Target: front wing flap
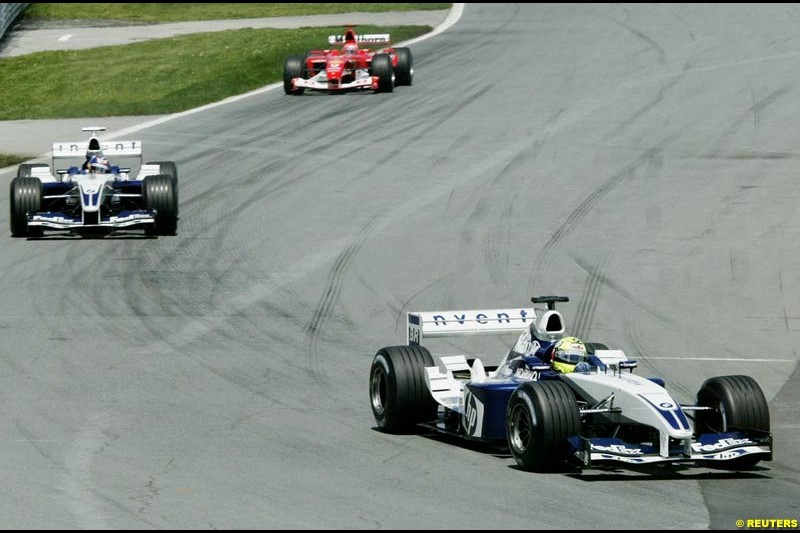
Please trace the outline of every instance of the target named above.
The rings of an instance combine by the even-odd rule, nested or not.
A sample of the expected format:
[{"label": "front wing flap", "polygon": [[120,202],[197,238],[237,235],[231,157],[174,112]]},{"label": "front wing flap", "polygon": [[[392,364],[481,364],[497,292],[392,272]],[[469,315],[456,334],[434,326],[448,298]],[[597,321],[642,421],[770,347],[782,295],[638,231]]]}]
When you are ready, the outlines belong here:
[{"label": "front wing flap", "polygon": [[773,442],[771,434],[766,432],[762,435],[748,435],[738,432],[729,433],[703,434],[690,441],[686,447],[678,443],[671,447],[667,457],[660,455],[657,447],[640,443],[631,444],[615,438],[586,438],[578,436],[569,439],[573,456],[586,467],[598,463],[619,462],[640,465],[670,462],[723,462],[757,454],[765,455],[764,460],[772,460]]},{"label": "front wing flap", "polygon": [[100,218],[96,223],[87,223],[79,217],[74,217],[61,213],[33,213],[28,215],[28,226],[57,230],[71,230],[92,227],[115,229],[130,229],[155,225],[155,216],[153,210],[143,210],[139,211],[125,211],[112,216]]},{"label": "front wing flap", "polygon": [[378,76],[370,76],[368,77],[360,78],[348,83],[332,84],[325,80],[318,81],[313,78],[307,79],[297,77],[292,80],[294,88],[306,88],[311,90],[330,91],[342,91],[358,89],[367,89],[378,90]]}]

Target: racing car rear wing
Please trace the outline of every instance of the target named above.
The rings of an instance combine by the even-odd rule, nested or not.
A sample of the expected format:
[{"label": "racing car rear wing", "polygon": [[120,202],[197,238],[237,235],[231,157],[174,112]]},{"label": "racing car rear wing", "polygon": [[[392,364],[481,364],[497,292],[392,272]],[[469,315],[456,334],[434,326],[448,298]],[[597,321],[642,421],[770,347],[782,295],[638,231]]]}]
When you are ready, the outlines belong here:
[{"label": "racing car rear wing", "polygon": [[[357,43],[362,44],[386,44],[390,43],[390,34],[363,34],[355,37]],[[343,35],[330,35],[328,38],[328,43],[332,45],[335,44],[342,44],[346,41],[346,37]]]},{"label": "racing car rear wing", "polygon": [[533,308],[511,308],[507,309],[473,310],[438,311],[432,312],[407,312],[407,345],[420,345],[424,337],[441,337],[474,334],[498,334],[520,332],[528,328],[537,315]]},{"label": "racing car rear wing", "polygon": [[[142,156],[142,142],[138,140],[126,140],[124,141],[100,141],[100,148],[105,156],[119,157],[122,156]],[[89,142],[54,142],[52,146],[52,155],[53,159],[83,157],[86,152],[89,148]]]}]

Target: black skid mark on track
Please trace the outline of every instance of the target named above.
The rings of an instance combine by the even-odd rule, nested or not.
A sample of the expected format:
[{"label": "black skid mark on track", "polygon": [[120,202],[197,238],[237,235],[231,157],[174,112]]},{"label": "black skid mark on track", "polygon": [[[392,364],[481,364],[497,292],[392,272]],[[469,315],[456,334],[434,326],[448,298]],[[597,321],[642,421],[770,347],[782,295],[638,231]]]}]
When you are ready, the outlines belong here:
[{"label": "black skid mark on track", "polygon": [[[680,323],[648,303],[636,297],[620,285],[596,270],[584,260],[579,257],[574,257],[576,263],[588,273],[597,277],[599,282],[639,310],[663,323],[675,332],[676,337],[683,338],[692,338],[699,337],[705,332],[695,326]],[[643,343],[639,341],[630,333],[631,327],[628,323],[626,334],[639,354],[646,359],[647,352]],[[714,349],[731,355],[745,357],[744,353],[738,353],[729,346],[716,345]]]},{"label": "black skid mark on track", "polygon": [[760,122],[760,114],[768,107],[784,95],[790,91],[791,87],[789,84],[774,91],[764,98],[759,101],[755,101],[755,97],[751,90],[751,96],[754,101],[753,105],[749,108],[728,128],[719,136],[710,150],[705,154],[704,158],[719,158],[723,152],[723,147],[727,144],[727,140],[738,132],[744,125],[752,122],[754,130],[757,129]]},{"label": "black skid mark on track", "polygon": [[678,323],[668,316],[662,313],[645,302],[640,300],[630,293],[620,285],[610,279],[601,272],[597,270],[583,259],[579,257],[574,257],[576,263],[588,273],[592,276],[597,277],[598,282],[607,287],[639,309],[656,318],[678,331],[683,330]]},{"label": "black skid mark on track", "polygon": [[[512,241],[511,230],[513,226],[513,215],[518,196],[511,196],[497,216],[490,217],[494,222],[493,228],[488,231],[485,237],[484,254],[487,267],[493,284],[498,287],[504,287],[507,283],[510,258],[512,251]],[[521,178],[518,184],[512,187],[498,187],[499,183],[515,175],[514,170],[533,164],[537,158],[544,143],[543,139],[535,142],[531,150],[514,156],[502,169],[495,178],[487,190],[492,191],[500,189],[505,190],[520,190],[526,187],[528,173],[520,173]],[[471,221],[483,209],[490,210],[493,202],[489,201],[491,197],[487,196],[480,201],[470,216]]]},{"label": "black skid mark on track", "polygon": [[631,116],[624,120],[608,134],[604,137],[606,141],[616,137],[629,128],[631,124],[635,123],[639,119],[653,109],[662,102],[666,94],[683,79],[684,75],[691,67],[691,63],[686,63],[684,67],[681,75],[675,77],[670,81],[660,87],[656,95],[648,102],[635,111]]},{"label": "black skid mark on track", "polygon": [[332,315],[340,294],[344,278],[352,262],[353,258],[366,241],[378,222],[379,217],[372,217],[361,229],[355,238],[346,249],[339,254],[329,275],[326,287],[309,323],[305,328],[308,335],[308,343],[309,367],[314,379],[321,384],[327,380],[324,374],[319,368],[320,356],[319,350],[320,336],[327,322]]},{"label": "black skid mark on track", "polygon": [[671,135],[642,154],[604,182],[583,200],[577,208],[570,214],[562,225],[555,231],[550,239],[543,247],[534,265],[530,283],[528,287],[528,293],[532,293],[539,284],[539,278],[547,269],[554,260],[555,253],[558,249],[562,241],[575,231],[595,206],[620,184],[645,164],[650,164],[653,159],[660,159],[663,148],[671,142],[678,135]]},{"label": "black skid mark on track", "polygon": [[404,301],[396,312],[395,330],[401,330],[405,333],[408,308],[409,304],[419,295],[423,293],[430,293],[431,288],[443,282],[445,278],[440,276],[416,291]]},{"label": "black skid mark on track", "polygon": [[[599,294],[602,287],[603,274],[608,264],[613,250],[607,249],[601,256],[597,265],[589,267],[587,261],[582,261],[582,267],[587,273],[587,279],[579,299],[575,317],[572,328],[566,328],[573,334],[582,339],[589,339],[592,324],[596,310]],[[577,263],[581,263],[573,256]],[[601,338],[598,342],[604,342]]]},{"label": "black skid mark on track", "polygon": [[688,398],[693,398],[696,391],[692,391],[680,384],[680,380],[668,380],[670,373],[668,369],[662,369],[660,365],[655,361],[648,358],[648,355],[653,353],[641,337],[632,314],[630,311],[623,324],[623,335],[632,352],[626,352],[630,359],[639,359],[647,362],[650,367],[654,369],[655,374],[663,378],[668,381],[668,387],[671,393],[678,390]]}]

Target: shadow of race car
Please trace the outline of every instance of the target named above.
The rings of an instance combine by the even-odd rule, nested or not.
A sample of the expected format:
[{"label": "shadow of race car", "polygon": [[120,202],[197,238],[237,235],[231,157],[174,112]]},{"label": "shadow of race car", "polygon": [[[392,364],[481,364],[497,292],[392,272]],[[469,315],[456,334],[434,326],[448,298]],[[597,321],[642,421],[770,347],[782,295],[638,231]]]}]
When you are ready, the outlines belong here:
[{"label": "shadow of race car", "polygon": [[[340,45],[339,48],[308,51],[305,56],[289,56],[285,61],[283,75],[285,94],[290,95],[302,95],[306,89],[331,93],[366,89],[378,92],[392,92],[396,85],[412,85],[414,72],[413,59],[410,49],[403,47],[394,48],[390,46],[390,34],[373,34],[357,35],[352,24],[346,27],[344,35],[329,35],[329,45]],[[361,45],[384,45],[385,47],[377,50],[361,47]]]},{"label": "shadow of race car", "polygon": [[[142,163],[142,141],[100,141],[95,135],[105,127],[84,127],[92,135],[88,142],[55,142],[52,146],[52,168],[56,168],[56,161],[73,160],[74,164],[51,173],[51,165],[22,163],[10,184],[10,230],[13,237],[40,238],[47,232],[87,236],[105,236],[121,230],[142,230],[147,235],[175,235],[177,231],[178,211],[178,176],[175,162],[167,161]],[[137,176],[131,177],[131,168],[110,164],[107,158],[133,158],[140,169]],[[88,168],[87,163],[93,156],[102,158],[102,171]],[[85,157],[82,165],[75,161]]]},{"label": "shadow of race car", "polygon": [[533,304],[545,303],[547,308],[522,308],[413,312],[407,313],[407,344],[380,348],[372,360],[369,382],[370,405],[379,430],[391,433],[407,433],[426,429],[484,443],[506,445],[520,468],[531,471],[561,470],[568,462],[580,468],[611,464],[634,466],[661,463],[696,463],[733,470],[749,470],[762,460],[772,460],[772,439],[768,406],[762,390],[752,377],[743,375],[713,377],[703,382],[692,405],[681,405],[668,393],[661,378],[645,378],[632,373],[638,365],[620,350],[607,348],[603,343],[586,343],[591,364],[581,371],[560,374],[546,357],[520,354],[510,350],[497,366],[485,366],[480,358],[463,355],[433,355],[421,342],[427,338],[480,334],[534,333],[539,338],[561,338],[564,332],[563,318],[554,303],[568,301],[564,296],[532,297]]}]

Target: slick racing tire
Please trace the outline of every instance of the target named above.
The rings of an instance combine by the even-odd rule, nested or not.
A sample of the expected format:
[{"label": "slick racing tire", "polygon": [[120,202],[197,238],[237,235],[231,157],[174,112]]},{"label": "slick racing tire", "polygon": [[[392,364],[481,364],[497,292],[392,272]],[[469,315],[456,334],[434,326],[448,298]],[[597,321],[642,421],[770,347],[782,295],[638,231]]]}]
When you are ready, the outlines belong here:
[{"label": "slick racing tire", "polygon": [[392,346],[381,348],[374,357],[370,372],[370,405],[379,430],[389,433],[401,433],[412,432],[417,423],[435,420],[437,413],[437,404],[431,395],[425,381],[425,367],[434,365],[430,352],[426,348],[419,346]]},{"label": "slick racing tire", "polygon": [[177,191],[174,187],[172,176],[166,175],[146,176],[143,181],[143,194],[146,207],[156,211],[155,221],[155,228],[146,230],[147,235],[175,235],[177,230],[178,211],[177,202]]},{"label": "slick racing tire", "polygon": [[[703,383],[697,395],[696,405],[713,408],[713,410],[696,412],[695,434],[710,433],[719,433],[740,431],[746,434],[750,431],[770,432],[770,418],[768,404],[761,388],[752,377],[741,375],[712,377]],[[761,459],[761,455],[756,455],[719,463],[721,468],[741,470],[753,468]]]},{"label": "slick racing tire", "polygon": [[19,165],[17,175],[17,177],[32,177],[32,168],[46,168],[49,166],[46,164],[36,164],[24,163]]},{"label": "slick racing tire", "polygon": [[524,470],[541,472],[558,470],[563,467],[569,448],[568,438],[580,434],[580,417],[576,397],[568,385],[561,381],[552,381],[536,381],[524,383],[512,393],[507,407],[506,418],[506,431],[509,449],[520,468]]},{"label": "slick racing tire", "polygon": [[39,178],[31,177],[15,177],[10,183],[10,229],[13,237],[34,237],[41,236],[42,232],[40,228],[29,228],[27,222],[27,213],[40,211],[42,202],[42,184]]},{"label": "slick racing tire", "polygon": [[371,62],[371,75],[379,77],[377,92],[392,92],[395,84],[395,76],[392,64],[390,54],[375,54]]},{"label": "slick racing tire", "polygon": [[412,85],[414,72],[413,65],[413,58],[410,49],[402,47],[396,49],[397,63],[395,70],[396,84],[399,86],[408,86]]},{"label": "slick racing tire", "polygon": [[301,87],[296,89],[293,86],[292,79],[298,77],[302,78],[305,70],[304,58],[300,56],[290,56],[285,59],[283,74],[284,90],[286,95],[302,95],[305,89]]},{"label": "slick racing tire", "polygon": [[178,214],[178,208],[179,204],[178,197],[178,174],[175,162],[171,161],[161,161],[157,162],[148,162],[147,165],[160,165],[159,174],[172,176],[173,180],[173,189],[175,194],[176,208],[176,214]]}]

